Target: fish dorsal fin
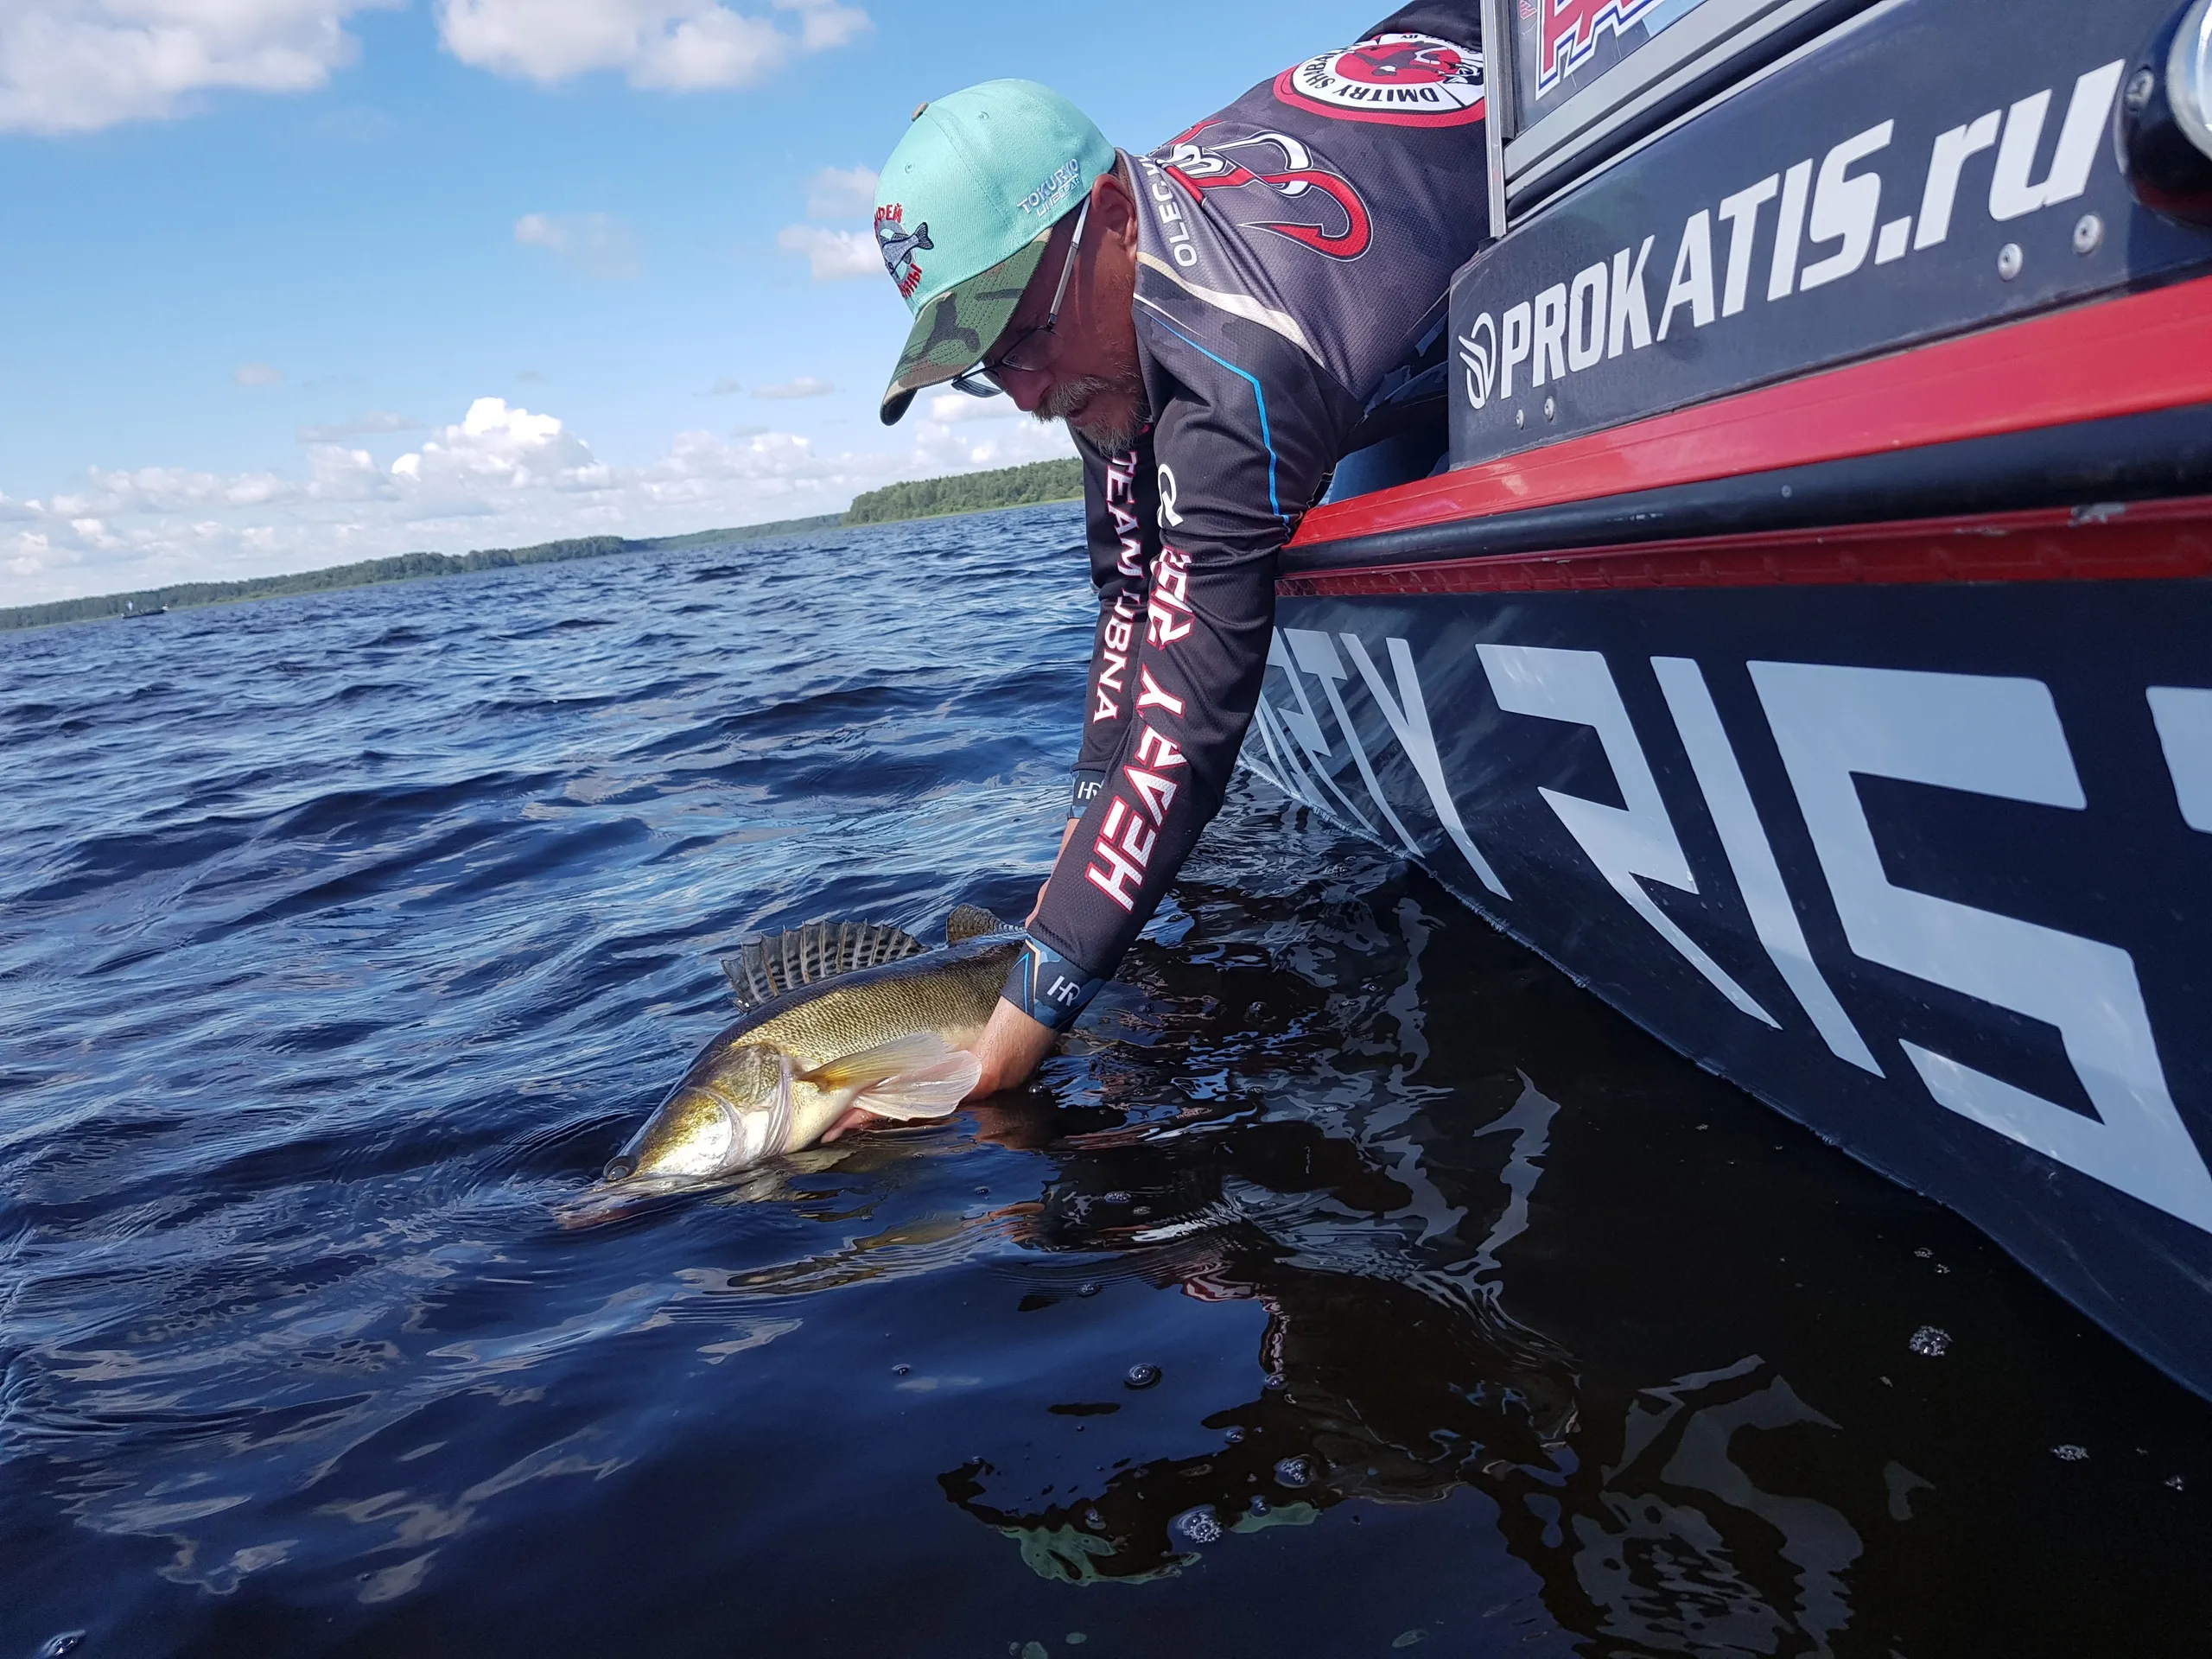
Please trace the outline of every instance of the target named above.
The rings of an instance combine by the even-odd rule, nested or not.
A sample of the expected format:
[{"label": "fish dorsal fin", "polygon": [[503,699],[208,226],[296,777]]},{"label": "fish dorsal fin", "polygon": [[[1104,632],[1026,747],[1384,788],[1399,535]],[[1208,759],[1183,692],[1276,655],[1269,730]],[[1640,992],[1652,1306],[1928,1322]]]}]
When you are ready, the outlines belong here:
[{"label": "fish dorsal fin", "polygon": [[902,931],[885,925],[819,922],[747,942],[737,955],[723,959],[722,966],[741,1007],[748,1009],[791,991],[861,969],[920,954],[926,947]]},{"label": "fish dorsal fin", "polygon": [[947,944],[955,945],[969,938],[1001,931],[1005,925],[988,910],[974,905],[962,904],[952,912],[947,922]]}]

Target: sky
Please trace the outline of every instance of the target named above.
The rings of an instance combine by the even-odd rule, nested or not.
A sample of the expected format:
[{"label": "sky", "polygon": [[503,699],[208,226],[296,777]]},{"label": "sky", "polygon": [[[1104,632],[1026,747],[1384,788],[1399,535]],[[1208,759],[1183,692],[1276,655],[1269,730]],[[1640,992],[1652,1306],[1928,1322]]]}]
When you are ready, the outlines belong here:
[{"label": "sky", "polygon": [[1149,149],[1295,60],[1357,39],[1372,15],[1323,0],[1130,0],[1121,5],[820,0],[0,0],[0,606],[298,569],[415,550],[454,552],[587,534],[660,535],[828,512],[882,482],[1071,454],[1065,436],[994,400],[925,396],[898,429],[882,428],[874,408],[908,322],[868,234],[874,174],[918,103],[982,79],[1026,75],[1065,92],[1123,147]]}]

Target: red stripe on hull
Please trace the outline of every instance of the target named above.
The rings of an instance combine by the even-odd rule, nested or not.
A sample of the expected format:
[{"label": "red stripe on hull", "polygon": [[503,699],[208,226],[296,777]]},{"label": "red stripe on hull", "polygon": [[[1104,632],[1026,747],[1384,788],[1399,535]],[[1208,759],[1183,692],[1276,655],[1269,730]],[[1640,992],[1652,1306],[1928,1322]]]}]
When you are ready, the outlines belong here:
[{"label": "red stripe on hull", "polygon": [[2212,277],[2141,295],[2095,302],[1772,385],[1312,510],[1293,541],[1301,546],[1764,471],[2212,402]]},{"label": "red stripe on hull", "polygon": [[2060,509],[1636,543],[1564,552],[1436,561],[1300,574],[1277,580],[1279,596],[1382,595],[1769,586],[2212,578],[2212,498],[2201,497],[2069,512]]}]

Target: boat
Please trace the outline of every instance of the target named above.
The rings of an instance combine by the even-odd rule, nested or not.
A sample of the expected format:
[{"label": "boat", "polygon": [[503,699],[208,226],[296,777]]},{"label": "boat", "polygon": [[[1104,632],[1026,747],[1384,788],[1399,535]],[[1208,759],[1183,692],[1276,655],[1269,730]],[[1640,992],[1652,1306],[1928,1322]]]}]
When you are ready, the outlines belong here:
[{"label": "boat", "polygon": [[1244,760],[1293,798],[1419,862],[1485,917],[1663,1041],[1876,1169],[1959,1211],[2071,1303],[2190,1389],[2212,1398],[2212,0],[1490,0],[1484,150],[1491,238],[1456,276],[1435,331],[1281,556],[1274,646]]}]

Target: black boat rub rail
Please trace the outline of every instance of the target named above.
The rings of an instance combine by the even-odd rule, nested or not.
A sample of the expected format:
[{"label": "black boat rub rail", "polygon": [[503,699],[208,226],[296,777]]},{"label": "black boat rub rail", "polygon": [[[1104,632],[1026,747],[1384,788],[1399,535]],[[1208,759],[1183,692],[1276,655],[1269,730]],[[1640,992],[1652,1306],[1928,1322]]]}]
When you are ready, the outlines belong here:
[{"label": "black boat rub rail", "polygon": [[2212,495],[2177,499],[2056,508],[1728,536],[1664,539],[1539,554],[1492,556],[1303,572],[1278,579],[1277,594],[1285,597],[1432,594],[1769,586],[2212,578]]},{"label": "black boat rub rail", "polygon": [[1310,511],[1286,556],[1288,566],[1341,563],[1321,545],[1793,468],[2212,404],[2212,279],[2201,278],[2143,294],[2085,304],[1695,405]]}]

